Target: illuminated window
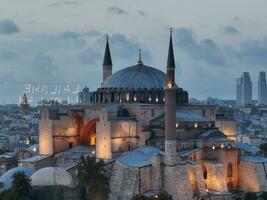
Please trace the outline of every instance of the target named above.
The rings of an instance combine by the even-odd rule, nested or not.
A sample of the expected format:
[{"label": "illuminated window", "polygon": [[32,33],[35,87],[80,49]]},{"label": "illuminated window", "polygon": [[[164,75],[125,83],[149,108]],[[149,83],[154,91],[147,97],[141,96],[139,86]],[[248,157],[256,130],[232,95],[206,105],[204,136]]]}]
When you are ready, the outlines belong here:
[{"label": "illuminated window", "polygon": [[127,93],[126,96],[126,101],[128,102],[130,97],[129,93]]},{"label": "illuminated window", "polygon": [[169,82],[167,86],[169,87],[167,88],[172,88],[173,85],[172,82]]},{"label": "illuminated window", "polygon": [[149,96],[148,100],[151,101],[152,99],[151,94],[149,94]]}]

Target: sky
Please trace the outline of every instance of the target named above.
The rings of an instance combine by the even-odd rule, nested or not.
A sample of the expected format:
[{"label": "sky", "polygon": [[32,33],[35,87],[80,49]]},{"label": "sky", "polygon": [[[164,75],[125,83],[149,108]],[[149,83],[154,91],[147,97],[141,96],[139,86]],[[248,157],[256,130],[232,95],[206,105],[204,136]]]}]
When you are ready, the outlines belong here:
[{"label": "sky", "polygon": [[[257,80],[259,71],[267,71],[267,0],[203,0],[199,1],[191,0],[45,0],[0,0],[0,104],[7,103],[16,103],[23,94],[28,83],[35,88],[35,93],[30,91],[29,96],[40,95],[34,99],[45,98],[44,92],[49,93],[57,87],[69,91],[75,96],[76,92],[86,86],[92,91],[100,86],[102,74],[102,65],[106,33],[109,37],[114,72],[135,64],[138,56],[138,48],[142,49],[143,62],[165,72],[169,37],[169,28],[173,27],[173,36],[176,65],[176,81],[179,86],[188,91],[191,98],[205,99],[209,96],[224,99],[235,99],[235,79],[245,71],[250,73],[253,84],[253,97],[257,97]],[[40,92],[42,84],[51,87],[51,91]]]}]

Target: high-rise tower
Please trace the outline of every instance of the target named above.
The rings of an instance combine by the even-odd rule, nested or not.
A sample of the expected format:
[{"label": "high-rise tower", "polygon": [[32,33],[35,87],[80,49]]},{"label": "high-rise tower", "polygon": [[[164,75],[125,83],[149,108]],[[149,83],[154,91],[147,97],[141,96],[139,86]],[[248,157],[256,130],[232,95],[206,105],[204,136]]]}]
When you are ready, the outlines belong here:
[{"label": "high-rise tower", "polygon": [[236,78],[236,102],[237,106],[241,106],[242,104],[242,79],[243,78],[240,77]]},{"label": "high-rise tower", "polygon": [[241,89],[242,95],[241,102],[243,106],[245,106],[249,104],[252,104],[252,83],[250,77],[249,72],[243,72],[242,76],[241,85]]},{"label": "high-rise tower", "polygon": [[104,56],[103,63],[103,77],[102,84],[104,83],[107,78],[111,75],[112,75],[112,62],[111,55],[110,51],[109,44],[108,36],[107,35],[106,44]]},{"label": "high-rise tower", "polygon": [[258,85],[258,104],[265,104],[266,106],[267,102],[267,91],[266,76],[266,72],[261,71],[259,74]]}]

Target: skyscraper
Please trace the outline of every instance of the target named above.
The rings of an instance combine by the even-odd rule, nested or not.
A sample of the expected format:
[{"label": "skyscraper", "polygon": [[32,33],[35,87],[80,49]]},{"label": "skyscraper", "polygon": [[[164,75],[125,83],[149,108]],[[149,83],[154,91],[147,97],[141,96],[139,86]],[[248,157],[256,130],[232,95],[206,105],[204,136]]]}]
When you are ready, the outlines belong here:
[{"label": "skyscraper", "polygon": [[242,100],[241,102],[242,97],[242,93],[241,88],[242,81],[241,77],[237,78],[236,79],[236,100],[237,106],[241,106],[242,104]]},{"label": "skyscraper", "polygon": [[243,72],[241,79],[241,104],[244,106],[252,103],[252,83],[250,77],[249,72]]},{"label": "skyscraper", "polygon": [[249,73],[247,72],[243,72],[242,76],[238,78],[236,78],[236,102],[238,106],[245,106],[252,103],[252,84]]},{"label": "skyscraper", "polygon": [[258,104],[265,104],[266,106],[267,102],[267,92],[266,77],[266,72],[261,71],[259,74],[258,85]]}]

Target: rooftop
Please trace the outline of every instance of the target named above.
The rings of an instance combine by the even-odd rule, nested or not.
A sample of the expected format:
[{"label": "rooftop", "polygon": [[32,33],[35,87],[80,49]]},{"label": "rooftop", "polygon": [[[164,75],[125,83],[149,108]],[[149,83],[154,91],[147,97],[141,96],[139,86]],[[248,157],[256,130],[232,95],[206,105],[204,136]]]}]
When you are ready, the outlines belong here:
[{"label": "rooftop", "polygon": [[161,150],[155,147],[147,146],[143,147],[142,147],[130,152],[125,155],[119,157],[117,160],[118,161],[128,166],[135,167],[141,167],[146,166],[151,164],[150,158],[154,155],[159,155],[161,151]]},{"label": "rooftop", "polygon": [[240,160],[248,162],[257,163],[267,163],[267,159],[266,157],[254,156],[242,156],[241,155]]},{"label": "rooftop", "polygon": [[176,112],[176,119],[179,121],[191,121],[195,122],[194,121],[198,122],[205,121],[212,121],[210,120],[206,117],[204,117],[194,112],[188,110],[182,109],[178,109]]}]

